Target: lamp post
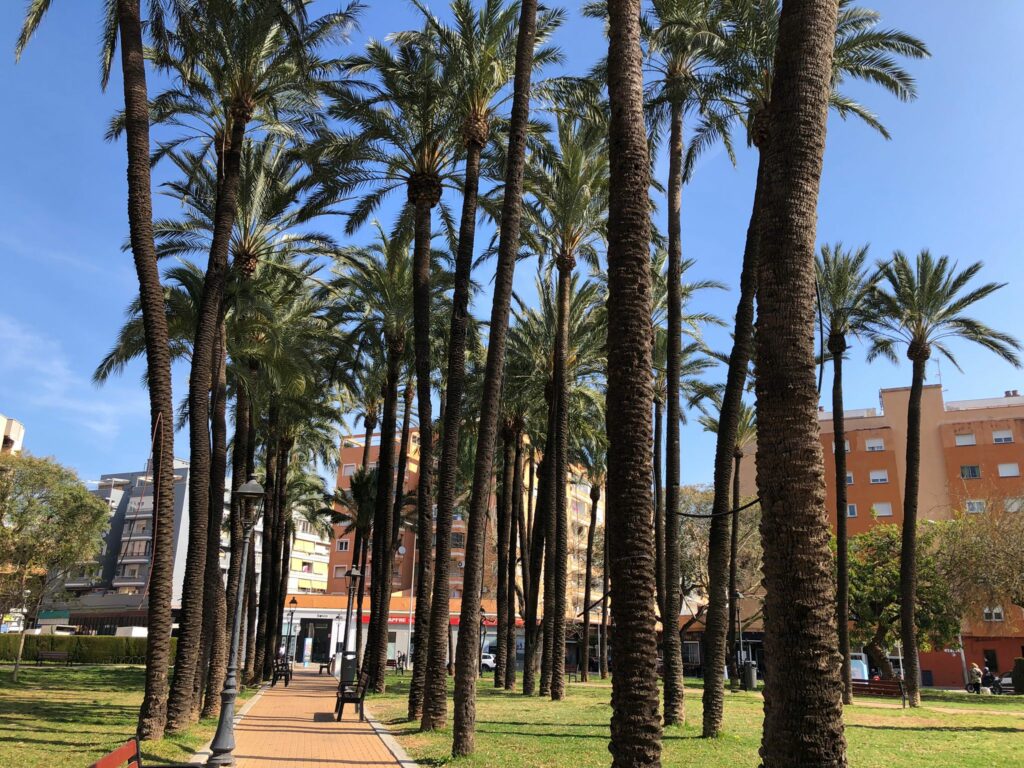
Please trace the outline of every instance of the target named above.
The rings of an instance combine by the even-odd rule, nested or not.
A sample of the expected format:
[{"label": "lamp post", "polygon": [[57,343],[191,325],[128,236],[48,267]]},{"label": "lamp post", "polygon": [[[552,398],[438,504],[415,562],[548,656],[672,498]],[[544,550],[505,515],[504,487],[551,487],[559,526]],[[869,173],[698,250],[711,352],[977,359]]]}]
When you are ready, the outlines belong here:
[{"label": "lamp post", "polygon": [[337,722],[341,720],[340,697],[346,683],[350,684],[355,681],[345,681],[345,671],[348,652],[348,642],[351,631],[352,606],[357,582],[363,576],[357,566],[353,566],[346,576],[348,583],[348,595],[345,616],[344,634],[342,638],[341,661],[338,667],[339,675],[338,691],[339,699],[335,710]]},{"label": "lamp post", "polygon": [[[238,597],[233,618],[229,654],[229,661],[222,693],[222,705],[217,730],[211,746],[211,754],[206,766],[234,766],[233,751],[235,747],[234,727],[235,704],[238,693],[238,650],[243,601],[241,596],[245,594],[246,566],[248,559],[248,551],[253,530],[262,512],[264,496],[264,489],[253,477],[233,491],[238,504],[237,508],[243,519],[243,533],[241,558],[242,568],[239,576]],[[252,502],[252,516],[246,514]]]},{"label": "lamp post", "polygon": [[293,595],[288,603],[290,609],[288,643],[286,650],[286,658],[290,650],[292,660],[294,660],[297,655],[297,648],[293,648],[292,644],[294,633],[294,625],[295,611],[298,605],[297,598]]}]

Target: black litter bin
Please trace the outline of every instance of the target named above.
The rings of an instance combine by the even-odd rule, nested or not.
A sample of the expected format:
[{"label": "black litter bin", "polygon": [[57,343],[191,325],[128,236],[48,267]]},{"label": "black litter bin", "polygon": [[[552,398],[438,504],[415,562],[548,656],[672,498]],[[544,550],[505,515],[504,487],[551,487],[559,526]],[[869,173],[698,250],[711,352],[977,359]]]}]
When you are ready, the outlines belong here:
[{"label": "black litter bin", "polygon": [[346,683],[354,683],[356,679],[357,661],[357,653],[354,651],[349,651],[339,655],[341,662],[339,677],[340,680]]},{"label": "black litter bin", "polygon": [[755,662],[751,661],[747,661],[743,663],[742,677],[743,689],[752,691],[757,689],[757,666]]}]

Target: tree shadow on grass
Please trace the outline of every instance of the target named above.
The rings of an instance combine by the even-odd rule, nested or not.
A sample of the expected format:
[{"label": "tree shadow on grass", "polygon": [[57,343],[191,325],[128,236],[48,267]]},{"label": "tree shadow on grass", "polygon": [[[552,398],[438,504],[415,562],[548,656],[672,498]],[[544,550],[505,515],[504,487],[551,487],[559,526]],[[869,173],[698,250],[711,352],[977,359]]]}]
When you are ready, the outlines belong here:
[{"label": "tree shadow on grass", "polygon": [[1024,734],[1024,727],[1000,726],[915,726],[846,724],[846,730],[857,729],[888,731],[951,732],[975,733],[979,732]]}]

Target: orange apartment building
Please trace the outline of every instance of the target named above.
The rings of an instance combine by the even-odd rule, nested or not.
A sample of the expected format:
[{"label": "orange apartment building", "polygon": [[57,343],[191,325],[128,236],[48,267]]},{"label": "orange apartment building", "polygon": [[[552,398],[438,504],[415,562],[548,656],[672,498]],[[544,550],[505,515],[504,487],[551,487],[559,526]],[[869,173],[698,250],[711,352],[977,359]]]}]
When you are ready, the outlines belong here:
[{"label": "orange apartment building", "polygon": [[[921,465],[918,513],[920,520],[948,520],[958,511],[981,515],[993,504],[1003,504],[1008,511],[1024,511],[1024,399],[1016,390],[1006,391],[1003,397],[944,402],[941,385],[927,385],[922,392]],[[845,411],[847,464],[848,526],[851,535],[861,534],[877,523],[903,523],[903,493],[906,464],[906,429],[909,387],[880,390],[880,407]],[[965,666],[973,662],[1001,670],[1011,668],[1014,658],[1024,655],[1024,607],[993,606],[978,616],[965,617],[962,629],[963,652],[951,649],[921,653],[922,681],[925,685],[960,687],[964,682]],[[835,510],[835,471],[832,414],[821,408],[819,414],[829,510]],[[756,494],[756,471],[752,447],[742,469],[744,494]]]}]

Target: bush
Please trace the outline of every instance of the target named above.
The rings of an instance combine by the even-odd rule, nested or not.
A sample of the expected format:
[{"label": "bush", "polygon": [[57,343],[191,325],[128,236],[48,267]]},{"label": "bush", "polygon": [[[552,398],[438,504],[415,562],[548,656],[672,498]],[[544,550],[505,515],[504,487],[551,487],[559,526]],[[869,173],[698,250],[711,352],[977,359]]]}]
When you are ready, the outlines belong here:
[{"label": "bush", "polygon": [[[147,639],[138,637],[45,635],[26,635],[22,661],[29,662],[37,661],[39,651],[67,652],[74,663],[88,664],[143,663],[147,647]],[[10,633],[0,635],[0,661],[13,662],[16,658],[20,634]],[[176,638],[171,638],[170,655],[170,663],[173,663],[176,647]]]},{"label": "bush", "polygon": [[1015,693],[1020,694],[1024,694],[1024,658],[1019,657],[1015,659],[1011,675]]}]

